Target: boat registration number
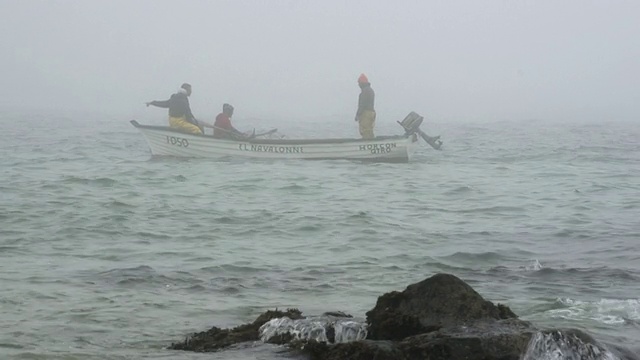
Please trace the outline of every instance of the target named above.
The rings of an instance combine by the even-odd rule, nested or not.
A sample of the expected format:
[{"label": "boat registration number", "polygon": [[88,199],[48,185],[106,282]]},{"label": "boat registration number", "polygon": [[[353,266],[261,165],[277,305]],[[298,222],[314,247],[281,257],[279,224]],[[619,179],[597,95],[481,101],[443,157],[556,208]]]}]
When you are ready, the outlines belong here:
[{"label": "boat registration number", "polygon": [[373,154],[391,153],[392,149],[393,149],[397,147],[396,143],[386,143],[384,144],[375,144],[361,145],[359,146],[359,150],[364,151],[369,151]]},{"label": "boat registration number", "polygon": [[166,136],[166,139],[167,143],[176,146],[181,147],[185,147],[185,148],[189,146],[189,143],[187,139],[176,137],[170,136]]}]

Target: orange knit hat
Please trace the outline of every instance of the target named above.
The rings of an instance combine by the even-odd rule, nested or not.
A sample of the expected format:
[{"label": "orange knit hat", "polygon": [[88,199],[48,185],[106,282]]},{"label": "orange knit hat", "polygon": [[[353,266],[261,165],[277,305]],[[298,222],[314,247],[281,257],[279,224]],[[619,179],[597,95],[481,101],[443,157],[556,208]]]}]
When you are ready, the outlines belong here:
[{"label": "orange knit hat", "polygon": [[367,77],[363,72],[359,77],[358,79],[358,83],[369,83],[369,81]]}]

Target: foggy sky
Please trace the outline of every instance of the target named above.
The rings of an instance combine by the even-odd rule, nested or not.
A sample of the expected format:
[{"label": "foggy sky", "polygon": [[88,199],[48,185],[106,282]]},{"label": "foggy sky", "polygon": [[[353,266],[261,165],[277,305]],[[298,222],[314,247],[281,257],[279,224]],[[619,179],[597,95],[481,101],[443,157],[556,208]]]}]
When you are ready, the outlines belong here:
[{"label": "foggy sky", "polygon": [[436,121],[463,120],[640,120],[640,1],[580,1],[576,0],[506,1],[292,1],[120,1],[34,1],[0,0],[1,71],[0,107],[50,107],[72,110],[93,110],[129,118],[154,116],[165,119],[165,112],[144,107],[146,101],[167,99],[184,81],[193,84],[192,109],[199,119],[212,120],[225,101],[234,104],[237,116],[264,118],[286,117],[308,121],[334,116],[354,117],[359,90],[355,81],[361,72],[367,74],[376,93],[378,119],[398,120],[414,110]]}]

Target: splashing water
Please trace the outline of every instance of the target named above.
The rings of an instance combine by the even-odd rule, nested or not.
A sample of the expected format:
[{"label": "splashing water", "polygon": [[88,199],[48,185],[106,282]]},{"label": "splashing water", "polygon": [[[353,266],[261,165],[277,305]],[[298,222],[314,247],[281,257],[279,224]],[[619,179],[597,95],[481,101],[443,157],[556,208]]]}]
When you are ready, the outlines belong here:
[{"label": "splashing water", "polygon": [[551,333],[543,333],[539,332],[534,335],[528,345],[527,351],[521,360],[620,360],[620,358],[601,346],[584,342],[576,336],[572,334],[566,334],[560,331],[555,331]]},{"label": "splashing water", "polygon": [[525,266],[525,270],[528,271],[538,271],[542,269],[543,269],[543,267],[541,263],[536,259],[532,261],[531,262],[529,265]]},{"label": "splashing water", "polygon": [[366,339],[367,333],[366,324],[352,319],[333,319],[329,317],[323,317],[294,320],[287,317],[283,317],[271,320],[260,327],[259,332],[261,340],[265,342],[278,335],[291,334],[297,339],[304,340],[314,340],[320,342],[331,343],[332,341],[327,335],[328,329],[333,329],[335,333],[334,343],[344,343]]},{"label": "splashing water", "polygon": [[603,299],[593,302],[583,301],[566,298],[560,298],[556,301],[564,307],[560,309],[549,310],[549,314],[554,317],[576,320],[577,319],[588,319],[606,324],[623,324],[628,321],[640,321],[640,299]]},{"label": "splashing water", "polygon": [[363,340],[366,338],[367,334],[366,324],[361,323],[351,320],[343,320],[335,323],[335,343],[342,343]]}]

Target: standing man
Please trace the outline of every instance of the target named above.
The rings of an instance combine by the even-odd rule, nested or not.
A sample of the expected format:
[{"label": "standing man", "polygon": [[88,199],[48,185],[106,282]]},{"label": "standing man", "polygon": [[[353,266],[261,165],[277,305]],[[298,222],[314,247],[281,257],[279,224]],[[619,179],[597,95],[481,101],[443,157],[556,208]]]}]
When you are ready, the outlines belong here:
[{"label": "standing man", "polygon": [[361,74],[358,80],[358,84],[361,89],[361,92],[359,96],[358,107],[355,119],[359,124],[359,131],[363,139],[371,139],[375,138],[373,130],[374,129],[376,114],[374,107],[375,94],[368,79],[365,74]]},{"label": "standing man", "polygon": [[152,101],[146,103],[147,107],[150,105],[169,109],[169,123],[170,127],[176,128],[189,133],[198,134],[204,134],[198,122],[194,117],[191,111],[188,98],[191,94],[192,90],[190,84],[184,83],[175,94],[171,95],[170,99],[163,101]]}]

